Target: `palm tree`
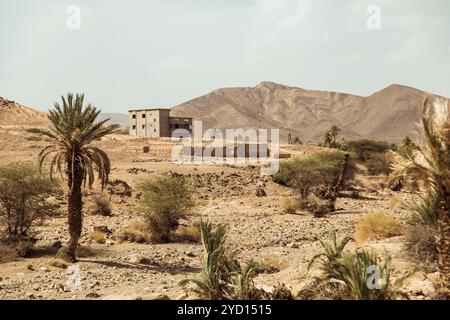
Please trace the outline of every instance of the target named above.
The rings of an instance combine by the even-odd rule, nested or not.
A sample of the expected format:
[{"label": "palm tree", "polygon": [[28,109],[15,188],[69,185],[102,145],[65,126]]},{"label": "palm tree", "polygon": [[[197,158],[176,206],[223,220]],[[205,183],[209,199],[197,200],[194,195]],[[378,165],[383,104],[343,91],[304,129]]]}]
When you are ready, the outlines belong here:
[{"label": "palm tree", "polygon": [[336,139],[338,134],[341,130],[340,128],[335,125],[332,125],[329,131],[330,134],[333,140],[333,145],[336,145]]},{"label": "palm tree", "polygon": [[95,121],[101,111],[91,105],[83,106],[84,94],[77,94],[75,98],[72,93],[68,93],[66,98],[62,95],[62,105],[55,103],[53,109],[49,111],[48,117],[51,123],[51,127],[47,129],[34,129],[30,132],[40,135],[43,139],[51,144],[43,148],[38,156],[39,168],[42,173],[43,162],[47,157],[51,156],[49,176],[53,180],[54,171],[59,172],[66,180],[68,188],[68,221],[70,240],[67,245],[59,250],[56,257],[71,262],[76,262],[76,251],[82,228],[82,211],[83,205],[81,187],[87,183],[91,188],[95,179],[94,173],[97,172],[102,188],[107,184],[110,171],[110,161],[108,155],[102,150],[92,145],[93,142],[118,130],[119,125],[104,125],[109,119],[98,122]]},{"label": "palm tree", "polygon": [[404,157],[398,154],[394,154],[395,160],[394,169],[401,174],[411,174],[421,179],[429,192],[437,195],[439,205],[438,212],[439,235],[436,240],[436,245],[439,253],[438,264],[442,277],[445,296],[450,299],[450,100],[445,102],[441,99],[432,100],[428,97],[424,100],[421,121],[425,142],[422,146],[415,146],[410,153]]}]

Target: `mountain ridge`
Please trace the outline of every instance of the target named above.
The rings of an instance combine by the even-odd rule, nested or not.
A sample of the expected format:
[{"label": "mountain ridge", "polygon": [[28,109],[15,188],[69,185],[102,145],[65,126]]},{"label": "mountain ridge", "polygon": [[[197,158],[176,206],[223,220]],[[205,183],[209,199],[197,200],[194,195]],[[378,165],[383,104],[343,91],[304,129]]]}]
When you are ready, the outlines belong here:
[{"label": "mountain ridge", "polygon": [[[220,88],[171,108],[171,115],[192,117],[203,122],[203,129],[214,128],[223,130],[229,128],[256,128],[280,128],[281,141],[285,142],[289,133],[294,137],[298,137],[304,141],[319,141],[332,124],[341,127],[340,137],[350,139],[359,139],[364,138],[385,140],[391,142],[400,142],[405,135],[416,136],[416,124],[420,118],[420,106],[427,93],[415,88],[394,83],[366,97],[352,94],[331,91],[313,90],[290,86],[268,81],[264,81],[253,87],[236,87]],[[49,125],[46,113],[26,107],[13,101],[0,97],[0,125],[41,126]],[[125,128],[128,124],[128,115],[121,113],[102,113],[98,119],[111,118],[111,122],[119,124]]]},{"label": "mountain ridge", "polygon": [[320,140],[331,125],[337,125],[342,129],[341,137],[352,139],[366,138],[386,140],[392,142],[399,142],[405,135],[413,135],[420,115],[420,104],[427,93],[416,88],[396,84],[392,84],[366,97],[344,93],[329,91],[311,90],[279,84],[274,82],[264,81],[253,87],[221,88],[171,108],[173,116],[191,116],[198,120],[203,120],[203,128],[216,128],[220,129],[233,128],[279,128],[281,137],[285,140],[289,133],[303,140]]}]

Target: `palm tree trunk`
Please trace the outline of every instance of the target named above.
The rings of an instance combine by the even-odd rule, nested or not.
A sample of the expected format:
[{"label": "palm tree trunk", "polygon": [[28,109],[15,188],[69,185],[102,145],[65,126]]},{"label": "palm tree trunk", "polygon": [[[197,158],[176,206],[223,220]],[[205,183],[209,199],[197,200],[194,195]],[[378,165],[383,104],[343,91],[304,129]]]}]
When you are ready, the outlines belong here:
[{"label": "palm tree trunk", "polygon": [[436,241],[436,244],[438,252],[438,264],[441,274],[443,289],[446,299],[450,300],[450,192],[443,192],[443,197],[439,204],[439,235]]},{"label": "palm tree trunk", "polygon": [[71,161],[68,161],[68,167],[67,171],[69,191],[68,196],[68,222],[70,239],[66,247],[61,248],[58,252],[56,257],[69,262],[76,262],[76,251],[82,230],[82,209],[83,205],[82,200],[82,193],[81,191],[83,172],[77,160],[72,167]]}]

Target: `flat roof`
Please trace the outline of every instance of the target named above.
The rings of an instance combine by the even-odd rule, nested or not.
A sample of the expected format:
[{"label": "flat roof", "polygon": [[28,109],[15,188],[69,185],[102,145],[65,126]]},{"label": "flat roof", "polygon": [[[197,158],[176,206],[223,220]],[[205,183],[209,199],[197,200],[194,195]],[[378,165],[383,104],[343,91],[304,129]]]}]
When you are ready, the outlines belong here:
[{"label": "flat roof", "polygon": [[181,117],[173,116],[169,116],[169,118],[176,119],[194,119],[191,117]]},{"label": "flat roof", "polygon": [[170,111],[170,109],[160,108],[150,108],[146,109],[131,109],[127,111],[129,112],[144,111],[156,111],[165,110]]}]

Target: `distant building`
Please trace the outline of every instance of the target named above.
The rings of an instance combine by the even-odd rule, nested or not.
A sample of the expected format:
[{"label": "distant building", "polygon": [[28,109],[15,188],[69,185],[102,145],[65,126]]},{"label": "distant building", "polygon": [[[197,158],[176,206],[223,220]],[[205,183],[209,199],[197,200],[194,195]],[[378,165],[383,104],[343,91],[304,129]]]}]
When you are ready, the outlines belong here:
[{"label": "distant building", "polygon": [[146,137],[172,137],[172,133],[177,129],[185,129],[192,132],[192,118],[180,117],[170,117],[170,109],[136,109],[134,110],[129,110],[129,133],[131,136]]}]

